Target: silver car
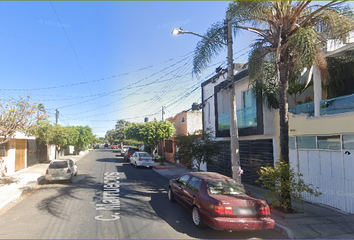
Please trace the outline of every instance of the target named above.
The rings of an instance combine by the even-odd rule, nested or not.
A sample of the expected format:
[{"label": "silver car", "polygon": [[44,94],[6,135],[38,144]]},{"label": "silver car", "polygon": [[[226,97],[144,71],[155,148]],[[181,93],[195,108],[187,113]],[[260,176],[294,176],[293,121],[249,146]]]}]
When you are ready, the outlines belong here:
[{"label": "silver car", "polygon": [[78,171],[77,165],[76,164],[73,160],[69,159],[65,160],[52,160],[49,165],[46,171],[45,178],[48,184],[50,181],[59,180],[72,180],[73,176],[77,175]]},{"label": "silver car", "polygon": [[152,156],[149,153],[145,152],[134,152],[130,158],[130,163],[134,165],[136,167],[142,166],[146,167],[153,168],[154,164],[154,160]]}]

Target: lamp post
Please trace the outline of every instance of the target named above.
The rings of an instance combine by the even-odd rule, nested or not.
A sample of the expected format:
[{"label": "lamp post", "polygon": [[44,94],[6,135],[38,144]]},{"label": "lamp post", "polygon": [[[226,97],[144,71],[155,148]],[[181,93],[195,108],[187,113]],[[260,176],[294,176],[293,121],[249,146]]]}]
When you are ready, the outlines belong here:
[{"label": "lamp post", "polygon": [[242,170],[240,166],[239,144],[238,139],[237,121],[236,110],[236,102],[234,85],[233,80],[234,75],[233,52],[232,43],[233,45],[232,34],[232,29],[231,14],[228,10],[226,15],[227,27],[227,43],[212,39],[196,33],[189,31],[184,31],[181,29],[174,29],[171,33],[175,35],[182,34],[192,34],[208,40],[222,44],[227,46],[228,52],[228,57],[227,55],[228,63],[227,80],[229,84],[228,87],[229,91],[230,119],[230,142],[231,154],[232,176],[233,178],[241,181]]}]

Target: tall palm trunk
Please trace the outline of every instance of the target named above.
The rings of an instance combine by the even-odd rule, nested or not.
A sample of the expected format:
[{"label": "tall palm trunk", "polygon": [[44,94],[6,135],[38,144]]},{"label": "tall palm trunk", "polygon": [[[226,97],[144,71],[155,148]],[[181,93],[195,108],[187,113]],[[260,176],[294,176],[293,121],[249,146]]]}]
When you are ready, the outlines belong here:
[{"label": "tall palm trunk", "polygon": [[[278,63],[279,89],[279,116],[280,138],[280,160],[288,164],[289,164],[289,148],[288,143],[289,139],[289,135],[288,128],[289,130],[288,119],[288,108],[287,97],[288,87],[289,71],[288,67],[286,63]],[[282,206],[286,212],[292,212],[292,207],[290,193],[290,187],[289,182],[290,180],[289,171],[282,171],[282,175],[280,181],[282,192]]]}]

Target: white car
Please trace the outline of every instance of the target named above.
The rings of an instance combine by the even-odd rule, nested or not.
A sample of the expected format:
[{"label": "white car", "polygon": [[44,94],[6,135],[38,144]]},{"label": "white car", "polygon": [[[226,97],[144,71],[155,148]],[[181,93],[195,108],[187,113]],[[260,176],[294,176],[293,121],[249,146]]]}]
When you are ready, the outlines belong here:
[{"label": "white car", "polygon": [[145,152],[134,152],[130,158],[130,163],[134,165],[136,167],[142,166],[146,167],[153,168],[154,164],[154,160],[152,156],[149,153]]},{"label": "white car", "polygon": [[45,178],[48,184],[50,181],[59,180],[72,180],[73,176],[77,175],[78,171],[77,165],[76,164],[73,160],[69,159],[64,159],[66,160],[52,160],[49,165],[46,171]]}]

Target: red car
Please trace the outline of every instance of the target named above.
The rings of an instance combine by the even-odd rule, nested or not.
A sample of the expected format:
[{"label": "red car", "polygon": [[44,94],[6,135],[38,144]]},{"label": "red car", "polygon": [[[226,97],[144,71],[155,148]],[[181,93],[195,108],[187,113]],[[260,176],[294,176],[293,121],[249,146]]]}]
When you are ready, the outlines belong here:
[{"label": "red car", "polygon": [[192,172],[181,175],[178,179],[173,179],[169,181],[168,198],[172,203],[176,200],[189,209],[192,213],[192,218],[194,223],[198,228],[207,225],[218,230],[252,230],[273,229],[274,225],[274,220],[270,218],[270,209],[266,202],[251,196],[240,182],[226,176],[212,172]]}]

